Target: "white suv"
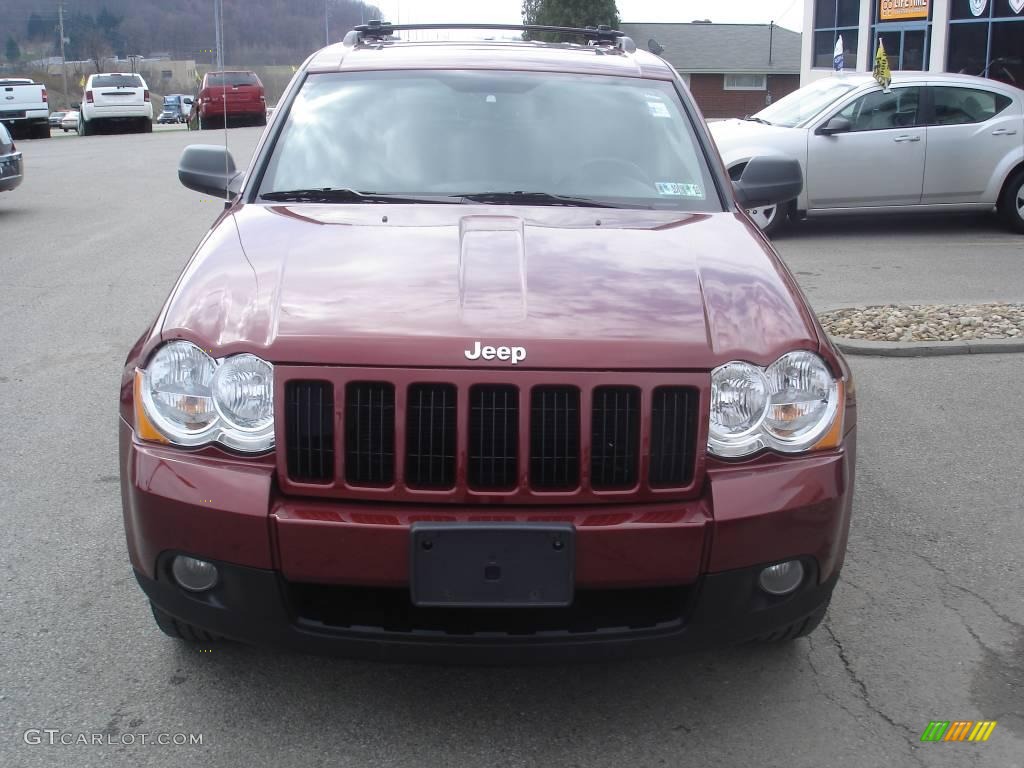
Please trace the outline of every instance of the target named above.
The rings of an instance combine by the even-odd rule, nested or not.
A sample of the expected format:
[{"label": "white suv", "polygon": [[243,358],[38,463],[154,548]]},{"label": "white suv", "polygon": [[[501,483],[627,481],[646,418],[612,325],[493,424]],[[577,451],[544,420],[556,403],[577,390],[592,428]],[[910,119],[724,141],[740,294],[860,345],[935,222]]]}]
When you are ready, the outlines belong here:
[{"label": "white suv", "polygon": [[134,132],[152,132],[153,110],[148,87],[140,75],[132,73],[103,73],[91,75],[86,83],[80,110],[78,133],[84,136],[94,134],[100,124],[128,125]]}]

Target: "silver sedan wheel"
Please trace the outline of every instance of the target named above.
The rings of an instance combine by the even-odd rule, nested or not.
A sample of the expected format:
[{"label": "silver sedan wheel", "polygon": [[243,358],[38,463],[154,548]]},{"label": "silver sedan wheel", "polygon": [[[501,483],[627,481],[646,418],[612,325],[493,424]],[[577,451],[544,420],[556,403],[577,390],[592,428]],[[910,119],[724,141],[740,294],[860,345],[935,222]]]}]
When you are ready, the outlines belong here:
[{"label": "silver sedan wheel", "polygon": [[756,225],[763,231],[771,228],[779,214],[779,205],[773,205],[752,209],[748,209],[748,213]]}]

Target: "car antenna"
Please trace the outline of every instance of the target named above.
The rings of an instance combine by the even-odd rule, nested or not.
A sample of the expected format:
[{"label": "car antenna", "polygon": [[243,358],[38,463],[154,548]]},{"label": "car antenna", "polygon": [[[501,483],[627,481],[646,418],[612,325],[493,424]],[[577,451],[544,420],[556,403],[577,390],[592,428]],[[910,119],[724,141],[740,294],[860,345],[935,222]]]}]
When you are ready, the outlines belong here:
[{"label": "car antenna", "polygon": [[227,90],[226,77],[224,70],[224,61],[223,0],[215,0],[217,42],[218,46],[217,57],[218,68],[222,82],[222,107],[224,123],[225,195],[225,209],[231,205],[230,193],[228,131],[228,121],[226,95]]}]

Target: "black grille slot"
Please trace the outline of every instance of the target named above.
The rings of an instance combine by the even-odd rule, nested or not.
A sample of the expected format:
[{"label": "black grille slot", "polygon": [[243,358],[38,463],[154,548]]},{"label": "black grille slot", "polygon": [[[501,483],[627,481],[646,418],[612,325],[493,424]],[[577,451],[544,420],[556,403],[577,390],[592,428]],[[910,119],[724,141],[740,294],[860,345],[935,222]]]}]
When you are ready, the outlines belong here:
[{"label": "black grille slot", "polygon": [[395,406],[394,388],[392,384],[376,382],[355,382],[347,384],[346,393],[346,421],[345,476],[350,484],[391,484],[394,476]]},{"label": "black grille slot", "polygon": [[297,482],[316,483],[330,483],[334,476],[334,408],[332,387],[330,383],[322,381],[288,381],[285,388],[285,420],[287,465],[289,478]]},{"label": "black grille slot", "polygon": [[597,387],[593,392],[592,421],[591,484],[595,489],[631,488],[636,484],[638,476],[638,453],[641,393],[637,387]]},{"label": "black grille slot", "polygon": [[406,483],[412,487],[433,488],[451,488],[455,482],[456,428],[456,387],[449,384],[416,384],[409,387],[406,406],[407,414],[406,443]]},{"label": "black grille slot", "polygon": [[651,455],[649,476],[651,487],[687,486],[692,481],[694,468],[696,439],[698,392],[692,388],[678,387],[662,387],[655,390],[653,396],[651,427]]},{"label": "black grille slot", "polygon": [[579,392],[575,387],[537,387],[532,390],[531,401],[530,445],[530,485],[539,489],[572,489],[577,487],[579,478],[579,435],[580,431]]},{"label": "black grille slot", "polygon": [[518,463],[518,392],[515,387],[482,385],[473,387],[470,392],[469,458],[468,477],[471,487],[487,489],[508,489],[516,486]]}]

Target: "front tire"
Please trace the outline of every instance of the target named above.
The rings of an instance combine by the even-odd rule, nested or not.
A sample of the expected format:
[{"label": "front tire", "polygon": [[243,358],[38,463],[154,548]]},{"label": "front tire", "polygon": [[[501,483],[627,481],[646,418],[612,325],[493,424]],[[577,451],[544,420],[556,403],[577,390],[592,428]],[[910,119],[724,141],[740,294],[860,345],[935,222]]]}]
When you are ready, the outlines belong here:
[{"label": "front tire", "polygon": [[1012,176],[1008,180],[1005,185],[998,204],[998,212],[1005,223],[1016,232],[1024,234],[1024,168],[1021,168]]},{"label": "front tire", "polygon": [[78,123],[77,132],[80,136],[89,136],[94,132],[94,128],[90,125],[88,120],[82,115],[80,115]]},{"label": "front tire", "polygon": [[780,230],[788,220],[792,205],[792,201],[783,203],[761,207],[753,209],[748,209],[747,213],[758,227],[769,238]]},{"label": "front tire", "polygon": [[810,635],[822,622],[827,612],[831,599],[831,596],[813,612],[807,616],[798,620],[787,626],[757,638],[755,642],[764,643],[773,643],[786,642]]},{"label": "front tire", "polygon": [[162,632],[172,638],[190,643],[207,645],[217,643],[220,638],[204,629],[200,628],[177,619],[150,602],[150,606],[157,625]]}]

